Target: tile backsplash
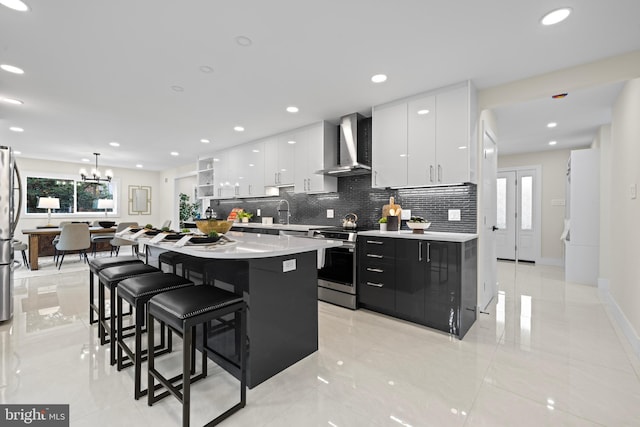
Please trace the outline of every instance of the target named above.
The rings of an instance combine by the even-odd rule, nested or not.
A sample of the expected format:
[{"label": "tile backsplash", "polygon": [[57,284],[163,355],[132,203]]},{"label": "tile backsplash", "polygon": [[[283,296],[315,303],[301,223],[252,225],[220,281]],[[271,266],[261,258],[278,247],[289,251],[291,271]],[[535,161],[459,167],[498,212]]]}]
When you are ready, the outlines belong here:
[{"label": "tile backsplash", "polygon": [[[288,200],[290,207],[290,223],[341,226],[343,217],[349,213],[355,213],[358,217],[358,226],[373,229],[378,228],[377,222],[381,215],[382,206],[388,203],[391,196],[395,197],[395,203],[401,205],[402,209],[410,209],[413,216],[421,216],[431,222],[430,231],[439,231],[469,233],[476,233],[476,208],[477,188],[475,184],[469,184],[456,186],[401,189],[371,189],[371,177],[367,175],[338,178],[338,192],[313,195],[294,193],[292,187],[280,188],[280,196],[249,199],[213,200],[210,205],[218,218],[225,218],[234,207],[238,207],[254,214],[251,222],[261,222],[260,218],[255,216],[257,209],[261,209],[261,216],[274,217],[274,222],[279,222],[278,207],[281,200]],[[448,221],[448,214],[450,209],[460,210],[460,221]],[[327,209],[334,209],[334,219],[327,218]],[[402,229],[409,229],[404,223]]]}]

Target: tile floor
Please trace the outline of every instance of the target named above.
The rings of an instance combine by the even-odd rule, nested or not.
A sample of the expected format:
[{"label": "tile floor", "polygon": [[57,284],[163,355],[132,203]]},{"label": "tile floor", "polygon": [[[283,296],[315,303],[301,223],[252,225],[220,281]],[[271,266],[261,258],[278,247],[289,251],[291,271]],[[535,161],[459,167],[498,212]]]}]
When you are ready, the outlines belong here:
[{"label": "tile floor", "polygon": [[[564,282],[561,268],[499,263],[499,296],[461,342],[442,333],[363,310],[352,311],[319,302],[319,351],[248,392],[248,406],[221,425],[228,426],[519,426],[581,426],[585,425],[640,426],[640,363],[612,321],[595,288]],[[39,272],[16,271],[14,321],[0,325],[0,403],[69,403],[72,426],[179,426],[179,407],[175,399],[167,399],[151,407],[132,398],[132,370],[120,372],[109,366],[107,349],[98,345],[95,326],[88,326],[87,268],[80,263],[68,261],[60,274],[45,262]],[[236,399],[237,382],[211,363],[211,376],[193,386],[192,426],[203,424]]]}]

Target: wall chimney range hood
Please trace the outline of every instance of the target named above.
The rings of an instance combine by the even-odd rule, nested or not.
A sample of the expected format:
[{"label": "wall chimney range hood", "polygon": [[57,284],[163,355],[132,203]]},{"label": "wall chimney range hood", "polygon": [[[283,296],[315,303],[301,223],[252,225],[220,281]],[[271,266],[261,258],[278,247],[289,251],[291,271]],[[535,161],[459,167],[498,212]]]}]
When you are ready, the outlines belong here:
[{"label": "wall chimney range hood", "polygon": [[338,165],[334,167],[315,172],[317,173],[335,176],[349,176],[371,174],[371,118],[367,118],[357,113],[354,113],[341,118],[339,128],[340,134],[339,136]]}]

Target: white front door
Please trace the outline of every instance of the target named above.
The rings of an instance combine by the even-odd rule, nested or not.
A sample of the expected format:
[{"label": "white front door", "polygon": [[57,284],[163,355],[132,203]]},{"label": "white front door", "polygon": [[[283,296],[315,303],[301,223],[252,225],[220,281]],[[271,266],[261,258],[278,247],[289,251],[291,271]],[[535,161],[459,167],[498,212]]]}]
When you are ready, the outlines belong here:
[{"label": "white front door", "polygon": [[483,148],[482,181],[483,219],[482,223],[483,229],[483,284],[479,301],[481,309],[485,309],[497,293],[497,266],[495,228],[496,222],[496,194],[497,154],[497,145],[495,140],[489,132],[485,131],[483,138]]},{"label": "white front door", "polygon": [[497,208],[496,255],[498,259],[513,260],[535,262],[539,257],[540,238],[541,234],[540,225],[540,189],[538,167],[530,168],[517,168],[509,170],[502,170],[498,172],[496,183],[497,195]]}]

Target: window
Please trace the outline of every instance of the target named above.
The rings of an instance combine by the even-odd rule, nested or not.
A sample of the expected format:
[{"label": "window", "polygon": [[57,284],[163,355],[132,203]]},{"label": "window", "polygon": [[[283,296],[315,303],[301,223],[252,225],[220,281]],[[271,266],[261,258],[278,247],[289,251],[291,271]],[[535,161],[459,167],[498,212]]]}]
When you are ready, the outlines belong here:
[{"label": "window", "polygon": [[532,225],[533,213],[533,176],[523,176],[521,180],[521,230],[525,230],[529,231],[533,229]]},{"label": "window", "polygon": [[[51,213],[85,215],[95,213],[104,213],[104,209],[98,209],[97,205],[98,199],[110,199],[117,200],[117,186],[115,182],[97,183],[91,183],[64,177],[52,177],[36,176],[32,174],[26,176],[26,190],[25,213],[30,214],[46,213],[47,209],[37,209],[39,197],[54,197],[59,199],[60,209],[51,211]],[[108,212],[117,213],[117,202],[114,208]]]}]

